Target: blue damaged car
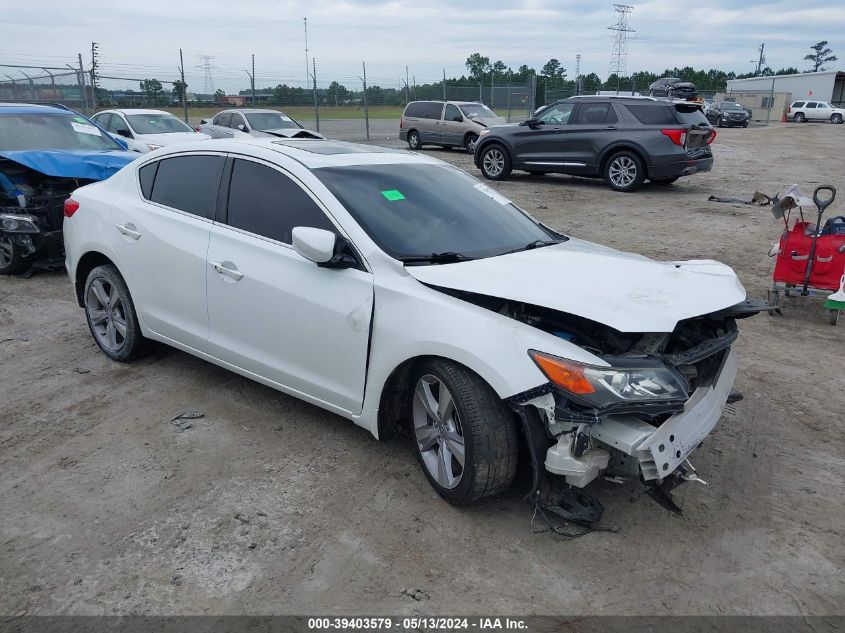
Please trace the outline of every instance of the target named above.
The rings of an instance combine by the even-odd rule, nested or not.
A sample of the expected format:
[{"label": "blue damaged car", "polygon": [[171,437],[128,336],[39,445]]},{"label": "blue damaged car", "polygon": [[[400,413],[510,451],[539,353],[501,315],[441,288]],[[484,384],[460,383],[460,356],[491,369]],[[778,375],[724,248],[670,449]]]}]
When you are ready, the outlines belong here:
[{"label": "blue damaged car", "polygon": [[63,265],[63,242],[62,238],[63,204],[73,190],[83,185],[106,179],[138,156],[90,120],[61,106],[54,106],[0,103],[0,274],[19,274],[36,267],[61,269]]}]

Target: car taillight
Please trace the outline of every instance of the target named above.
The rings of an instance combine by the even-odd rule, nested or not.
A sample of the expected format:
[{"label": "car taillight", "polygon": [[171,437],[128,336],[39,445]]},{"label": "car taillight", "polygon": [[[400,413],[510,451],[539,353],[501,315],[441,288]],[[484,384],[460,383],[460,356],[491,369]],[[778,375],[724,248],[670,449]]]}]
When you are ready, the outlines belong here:
[{"label": "car taillight", "polygon": [[717,135],[717,131],[715,129],[711,129],[708,137],[706,141],[707,146],[708,145],[712,144],[715,139]]},{"label": "car taillight", "polygon": [[684,147],[687,135],[686,130],[680,129],[664,129],[660,132],[669,138],[675,144]]},{"label": "car taillight", "polygon": [[63,211],[66,218],[71,218],[80,207],[79,203],[71,198],[69,198],[64,201]]},{"label": "car taillight", "polygon": [[400,117],[400,129],[403,129],[404,125],[404,117]]}]

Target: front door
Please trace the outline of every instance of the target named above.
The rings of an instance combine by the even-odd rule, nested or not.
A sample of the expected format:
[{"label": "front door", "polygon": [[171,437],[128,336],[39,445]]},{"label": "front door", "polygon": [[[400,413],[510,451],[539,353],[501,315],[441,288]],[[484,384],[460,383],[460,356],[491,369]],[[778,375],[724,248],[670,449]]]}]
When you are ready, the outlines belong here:
[{"label": "front door", "polygon": [[568,132],[568,123],[575,107],[575,103],[558,103],[543,111],[536,119],[537,123],[534,127],[522,126],[515,139],[516,153],[516,160],[525,170],[548,171],[563,170],[566,139]]},{"label": "front door", "polygon": [[464,118],[458,107],[453,104],[447,104],[444,111],[440,132],[440,141],[443,145],[460,146],[463,142]]},{"label": "front door", "polygon": [[208,251],[208,312],[210,324],[209,351],[213,356],[288,389],[351,413],[361,412],[373,301],[373,275],[362,270],[322,268],[299,255],[290,245],[293,226],[308,226],[339,232],[313,196],[291,175],[274,166],[253,160],[235,159],[232,166],[226,220],[213,226]]}]

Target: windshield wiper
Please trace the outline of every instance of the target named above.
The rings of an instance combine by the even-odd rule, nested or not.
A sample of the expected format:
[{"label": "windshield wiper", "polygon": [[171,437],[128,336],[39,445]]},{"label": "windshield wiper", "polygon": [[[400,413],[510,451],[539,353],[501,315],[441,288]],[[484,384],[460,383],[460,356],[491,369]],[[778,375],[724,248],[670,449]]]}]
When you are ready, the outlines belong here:
[{"label": "windshield wiper", "polygon": [[409,264],[423,264],[427,263],[436,264],[454,263],[476,259],[458,252],[448,251],[447,252],[433,253],[429,255],[421,255],[401,256],[397,258],[404,263]]},{"label": "windshield wiper", "polygon": [[532,250],[540,247],[553,245],[561,243],[566,240],[545,240],[539,239],[531,242],[521,247],[504,252],[499,255],[509,254],[523,251],[528,250]]}]

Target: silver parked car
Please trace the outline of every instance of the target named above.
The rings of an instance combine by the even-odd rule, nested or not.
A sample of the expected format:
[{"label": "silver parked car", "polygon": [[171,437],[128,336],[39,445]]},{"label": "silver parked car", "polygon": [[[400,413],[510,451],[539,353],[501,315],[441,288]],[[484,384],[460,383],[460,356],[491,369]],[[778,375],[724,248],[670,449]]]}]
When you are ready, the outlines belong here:
[{"label": "silver parked car", "polygon": [[231,109],[218,112],[211,121],[202,120],[198,131],[208,134],[213,138],[232,138],[236,130],[256,137],[309,138],[318,139],[325,138],[317,132],[306,129],[299,123],[284,112],[270,109]]},{"label": "silver parked car", "polygon": [[421,149],[424,144],[433,144],[445,147],[463,147],[471,154],[482,129],[503,124],[507,119],[498,116],[484,104],[476,102],[446,101],[415,101],[407,105],[400,120],[399,139],[407,141],[411,150]]}]

